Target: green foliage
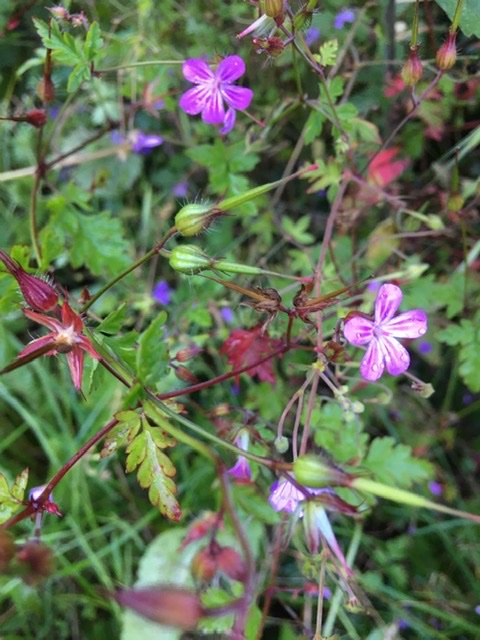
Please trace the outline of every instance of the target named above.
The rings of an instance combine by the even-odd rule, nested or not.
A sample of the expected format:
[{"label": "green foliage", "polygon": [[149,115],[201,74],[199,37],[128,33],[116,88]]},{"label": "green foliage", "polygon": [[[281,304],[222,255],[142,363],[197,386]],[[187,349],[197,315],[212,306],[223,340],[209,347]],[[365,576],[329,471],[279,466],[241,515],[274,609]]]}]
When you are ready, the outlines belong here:
[{"label": "green foliage", "polygon": [[459,373],[465,384],[472,392],[476,392],[480,391],[480,371],[478,365],[480,354],[480,313],[477,312],[473,320],[466,319],[462,319],[459,324],[451,324],[437,333],[437,339],[442,342],[451,346],[458,347]]},{"label": "green foliage", "polygon": [[[480,17],[476,0],[463,0],[463,3],[459,25],[466,36],[471,36],[473,35],[480,39]],[[452,21],[458,4],[457,0],[436,0],[437,4],[442,7]]]},{"label": "green foliage", "polygon": [[59,24],[54,20],[47,24],[41,20],[34,18],[34,23],[45,47],[52,50],[53,57],[61,64],[74,67],[69,76],[67,87],[69,93],[77,90],[84,81],[90,80],[91,76],[92,66],[97,60],[103,44],[99,26],[95,21],[91,24],[86,34],[84,41],[74,37],[68,32],[61,32]]},{"label": "green foliage", "polygon": [[22,505],[26,488],[28,482],[29,472],[28,468],[22,471],[15,479],[13,484],[11,486],[4,474],[0,473],[0,523],[4,522],[10,518]]},{"label": "green foliage", "polygon": [[391,437],[384,437],[374,439],[362,464],[373,473],[377,480],[389,485],[401,488],[409,488],[415,483],[424,481],[431,478],[433,470],[432,465],[426,460],[420,459],[412,455],[412,450],[409,446],[395,443],[395,439]]},{"label": "green foliage", "polygon": [[333,39],[326,42],[320,46],[319,54],[314,55],[315,60],[322,66],[333,66],[336,62],[338,50],[338,39]]}]

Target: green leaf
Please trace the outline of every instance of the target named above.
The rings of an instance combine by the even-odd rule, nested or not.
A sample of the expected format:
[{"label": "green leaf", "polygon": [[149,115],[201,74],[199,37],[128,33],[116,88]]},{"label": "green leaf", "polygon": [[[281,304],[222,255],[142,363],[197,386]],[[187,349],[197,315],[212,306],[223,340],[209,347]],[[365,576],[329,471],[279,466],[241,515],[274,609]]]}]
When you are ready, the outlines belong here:
[{"label": "green leaf", "polygon": [[0,523],[7,521],[22,505],[26,487],[28,480],[29,471],[27,467],[17,476],[11,488],[7,479],[1,472],[0,475]]},{"label": "green leaf", "polygon": [[314,242],[315,238],[312,234],[307,232],[306,229],[310,226],[311,220],[311,215],[307,215],[295,220],[285,216],[282,219],[282,227],[284,231],[296,241],[301,244],[310,244]]},{"label": "green leaf", "polygon": [[475,341],[476,328],[472,322],[472,321],[466,319],[462,319],[459,324],[451,324],[444,329],[437,332],[436,337],[439,341],[447,344],[451,346],[462,345],[467,345]]},{"label": "green leaf", "polygon": [[325,122],[326,118],[324,114],[316,110],[312,110],[305,124],[305,132],[304,136],[305,140],[305,144],[311,144],[316,138],[320,136],[323,128],[323,123]]},{"label": "green leaf", "polygon": [[98,23],[93,21],[87,33],[84,48],[84,52],[86,60],[90,62],[94,61],[98,53],[100,52],[103,45],[103,41]]},{"label": "green leaf", "polygon": [[333,39],[326,42],[320,46],[319,54],[314,55],[315,60],[322,66],[332,66],[336,63],[338,48],[338,39]]},{"label": "green leaf", "polygon": [[480,313],[477,313],[473,320],[462,319],[459,324],[452,324],[437,333],[438,340],[451,346],[460,346],[458,352],[458,357],[460,364],[459,369],[459,373],[467,387],[473,392],[480,392],[480,368],[478,364],[480,360],[480,330],[479,326],[480,318]]},{"label": "green leaf", "polygon": [[95,276],[104,273],[110,275],[116,275],[130,263],[129,256],[129,244],[125,239],[121,222],[106,212],[93,215],[88,215],[70,210],[58,218],[58,222],[70,236],[71,244],[71,261],[74,269],[86,265]]},{"label": "green leaf", "polygon": [[137,376],[140,381],[147,386],[154,385],[159,382],[161,377],[166,375],[168,368],[169,360],[168,347],[164,335],[165,325],[167,314],[163,310],[144,332],[140,335],[137,353]]},{"label": "green leaf", "polygon": [[112,454],[125,444],[131,442],[138,432],[141,425],[141,417],[136,411],[123,411],[116,414],[116,419],[119,420],[119,424],[108,434],[104,442],[103,447],[100,453],[100,457],[104,458]]},{"label": "green leaf", "polygon": [[373,440],[368,453],[363,463],[366,468],[370,469],[376,480],[392,486],[398,487],[409,488],[413,483],[427,480],[432,476],[433,470],[432,466],[428,461],[419,459],[412,455],[412,450],[410,446],[400,444],[396,444],[395,439],[391,437],[382,437]]},{"label": "green leaf", "polygon": [[173,464],[167,456],[156,445],[150,429],[144,429],[145,443],[145,456],[138,469],[137,476],[139,483],[142,488],[148,488],[149,499],[152,505],[157,505],[161,513],[170,519],[176,521],[180,520],[182,513],[179,505],[175,497],[177,490],[176,486],[172,478],[175,474],[176,470]]},{"label": "green leaf", "polygon": [[362,424],[359,417],[345,412],[339,404],[328,402],[319,409],[314,409],[312,416],[312,422],[314,429],[315,444],[323,448],[336,460],[341,464],[355,459],[363,458],[369,436],[362,431]]},{"label": "green leaf", "polygon": [[145,489],[149,489],[148,493],[151,504],[158,507],[161,513],[173,521],[178,521],[182,514],[180,507],[175,497],[177,488],[172,478],[176,473],[176,469],[171,461],[161,449],[171,445],[165,443],[165,439],[161,437],[161,431],[156,427],[150,426],[145,419],[142,419],[142,432],[131,441],[127,448],[126,471],[130,472],[138,467],[137,478],[140,486]]},{"label": "green leaf", "polygon": [[111,335],[117,334],[123,326],[126,318],[126,303],[122,303],[119,308],[111,312],[99,325],[96,329],[97,331]]},{"label": "green leaf", "polygon": [[[473,35],[480,39],[480,14],[478,0],[464,0],[459,25],[460,28],[465,35],[469,37]],[[457,0],[436,0],[437,4],[445,11],[452,21],[457,4]]]}]

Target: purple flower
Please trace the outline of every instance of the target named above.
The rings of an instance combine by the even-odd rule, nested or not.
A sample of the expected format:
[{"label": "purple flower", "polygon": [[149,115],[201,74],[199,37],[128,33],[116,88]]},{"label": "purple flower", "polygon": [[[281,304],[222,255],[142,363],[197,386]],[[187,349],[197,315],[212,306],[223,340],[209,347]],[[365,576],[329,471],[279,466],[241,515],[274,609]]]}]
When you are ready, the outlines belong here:
[{"label": "purple flower", "polygon": [[168,305],[171,300],[171,289],[167,282],[161,279],[155,286],[152,294],[153,298],[160,304],[164,305]]},{"label": "purple flower", "polygon": [[227,323],[232,323],[234,320],[234,315],[232,309],[229,307],[224,307],[220,309],[220,314],[223,320]]},{"label": "purple flower", "polygon": [[337,14],[334,20],[334,26],[336,29],[340,29],[344,28],[345,24],[349,23],[353,23],[355,19],[355,14],[353,10],[348,9],[344,9]]},{"label": "purple flower", "polygon": [[406,371],[410,364],[410,357],[406,349],[395,338],[404,338],[415,339],[425,334],[427,330],[427,318],[425,312],[421,310],[412,310],[393,317],[402,302],[402,292],[398,286],[391,284],[385,284],[380,288],[375,304],[375,316],[374,321],[359,315],[352,316],[345,322],[344,335],[349,342],[356,346],[369,344],[361,362],[360,371],[363,378],[369,381],[375,381],[379,379],[386,368],[391,375],[398,375]]},{"label": "purple flower", "polygon": [[129,137],[133,152],[138,154],[145,155],[149,153],[154,148],[162,144],[163,142],[163,138],[155,134],[147,134],[141,131],[137,130],[136,131],[132,131]]},{"label": "purple flower", "polygon": [[431,481],[428,485],[430,492],[435,496],[441,496],[443,493],[443,485],[435,481]]},{"label": "purple flower", "polygon": [[320,37],[320,31],[317,27],[313,26],[311,26],[306,30],[305,35],[305,42],[309,47],[317,41]]},{"label": "purple flower", "polygon": [[426,354],[431,352],[433,348],[432,344],[428,341],[427,340],[423,340],[418,343],[418,351],[423,354]]},{"label": "purple flower", "polygon": [[[220,134],[226,134],[231,131],[235,123],[236,115],[235,110],[244,110],[249,106],[253,96],[253,91],[247,88],[235,86],[232,83],[240,78],[245,72],[245,64],[239,56],[234,55],[224,58],[214,72],[203,59],[189,59],[183,65],[183,73],[185,78],[196,86],[184,93],[180,99],[179,105],[187,114],[192,115],[202,114],[202,119],[206,124],[221,125]],[[226,112],[224,101],[229,106]]]},{"label": "purple flower", "polygon": [[[227,470],[227,473],[234,477],[237,482],[242,483],[249,483],[251,480],[251,468],[248,459],[243,456],[239,455],[234,466]],[[249,438],[249,432],[242,428],[235,439],[235,444],[240,448],[244,450],[248,450]]]},{"label": "purple flower", "polygon": [[112,132],[111,137],[113,143],[119,145],[128,142],[133,152],[137,154],[146,155],[154,148],[162,144],[164,139],[160,136],[155,134],[148,134],[138,130],[133,130],[128,133],[127,137],[122,136],[118,131]]},{"label": "purple flower", "polygon": [[179,198],[185,198],[188,192],[188,184],[186,181],[182,181],[175,184],[172,191],[173,195],[174,195]]},{"label": "purple flower", "polygon": [[301,501],[305,500],[305,494],[297,488],[297,487],[287,480],[278,480],[270,487],[270,495],[268,500],[273,509],[278,512],[281,511],[292,513],[296,511],[298,506]]}]

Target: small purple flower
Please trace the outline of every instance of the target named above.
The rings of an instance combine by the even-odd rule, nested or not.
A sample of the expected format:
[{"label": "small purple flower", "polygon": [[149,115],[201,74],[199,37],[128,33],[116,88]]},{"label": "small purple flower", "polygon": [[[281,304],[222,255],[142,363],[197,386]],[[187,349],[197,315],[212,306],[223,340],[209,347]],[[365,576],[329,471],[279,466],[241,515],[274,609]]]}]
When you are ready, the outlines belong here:
[{"label": "small purple flower", "polygon": [[407,351],[396,338],[402,338],[415,339],[425,334],[427,330],[427,318],[425,312],[421,310],[412,310],[393,317],[402,302],[402,292],[398,286],[391,284],[384,284],[380,289],[375,304],[375,316],[374,320],[358,315],[351,316],[345,323],[344,330],[345,338],[352,344],[356,346],[369,344],[360,366],[360,373],[364,379],[372,382],[378,380],[386,369],[392,375],[398,375],[406,371],[410,364],[410,357]]},{"label": "small purple flower", "polygon": [[443,493],[443,485],[435,481],[431,481],[428,485],[430,492],[435,496],[441,496]]},{"label": "small purple flower", "polygon": [[418,351],[423,354],[426,354],[431,352],[433,348],[432,344],[428,341],[427,340],[423,340],[418,343]]},{"label": "small purple flower", "polygon": [[118,131],[112,132],[111,137],[113,143],[119,145],[128,142],[133,152],[142,155],[146,155],[151,152],[152,149],[162,144],[164,139],[160,136],[155,134],[148,134],[138,130],[133,130],[128,133],[127,137],[122,136]]},{"label": "small purple flower", "polygon": [[317,41],[320,37],[320,29],[314,26],[310,26],[306,31],[304,36],[305,42],[309,47]]},{"label": "small purple flower", "polygon": [[179,198],[185,198],[188,192],[188,184],[185,180],[175,184],[172,191],[173,195]]},{"label": "small purple flower", "polygon": [[480,615],[480,605],[477,605],[474,610],[476,614]]},{"label": "small purple flower", "polygon": [[152,294],[153,298],[160,304],[164,305],[168,305],[171,300],[171,288],[166,281],[160,280],[155,286]]},{"label": "small purple flower", "polygon": [[[235,110],[244,110],[249,106],[253,96],[253,91],[247,88],[232,85],[238,79],[245,73],[245,64],[239,56],[234,55],[224,58],[214,72],[203,59],[189,59],[183,65],[183,73],[185,78],[196,86],[184,93],[180,99],[179,105],[187,114],[192,115],[202,114],[202,119],[206,124],[221,125],[220,134],[228,134],[234,127],[236,116]],[[226,112],[224,101],[229,106]]]},{"label": "small purple flower", "polygon": [[346,23],[353,23],[355,19],[355,14],[353,10],[348,9],[344,9],[337,14],[334,20],[334,27],[337,29],[343,29]]},{"label": "small purple flower", "polygon": [[132,147],[132,151],[137,154],[146,155],[151,152],[152,149],[162,144],[163,142],[163,138],[155,134],[147,134],[141,131],[138,130],[130,132],[129,139]]},{"label": "small purple flower", "polygon": [[220,309],[220,314],[223,320],[227,323],[232,323],[234,320],[234,315],[232,309],[229,307],[224,307]]},{"label": "small purple flower", "polygon": [[[242,483],[249,483],[251,480],[251,468],[248,459],[243,456],[239,455],[234,466],[227,470],[227,473],[234,477],[237,482]],[[248,450],[249,440],[249,432],[242,428],[235,439],[235,444],[241,449]]]}]

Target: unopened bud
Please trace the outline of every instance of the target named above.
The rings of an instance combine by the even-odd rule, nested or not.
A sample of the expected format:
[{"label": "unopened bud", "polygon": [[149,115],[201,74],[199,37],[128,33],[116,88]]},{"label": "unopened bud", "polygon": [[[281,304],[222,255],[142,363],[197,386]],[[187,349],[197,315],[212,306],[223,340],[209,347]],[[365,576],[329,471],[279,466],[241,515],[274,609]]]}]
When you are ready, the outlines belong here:
[{"label": "unopened bud", "polygon": [[18,263],[2,250],[0,250],[0,261],[2,261],[9,272],[17,281],[25,301],[34,311],[46,312],[50,311],[58,305],[58,295],[53,286],[40,278],[27,273]]},{"label": "unopened bud", "polygon": [[233,580],[244,582],[247,576],[247,571],[245,563],[243,559],[235,549],[231,547],[222,547],[219,551],[217,557],[218,570],[226,575]]},{"label": "unopened bud", "polygon": [[215,218],[222,214],[220,211],[209,204],[192,203],[184,206],[176,215],[174,221],[175,226],[178,232],[184,236],[189,237],[197,235],[208,228]]},{"label": "unopened bud", "polygon": [[219,569],[217,555],[221,547],[216,542],[212,542],[207,546],[199,550],[192,559],[191,566],[191,572],[195,580],[202,583],[211,582],[214,577],[217,573]]},{"label": "unopened bud", "polygon": [[63,20],[68,20],[69,18],[69,12],[63,7],[59,6],[49,7],[48,9],[55,18]]},{"label": "unopened bud", "polygon": [[39,82],[37,85],[36,92],[41,101],[45,103],[48,103],[54,100],[55,96],[55,89],[52,81],[50,76],[45,75]]},{"label": "unopened bud", "polygon": [[281,454],[286,453],[286,451],[288,451],[289,446],[289,442],[287,438],[284,436],[280,436],[282,437],[277,437],[274,442],[274,445],[277,452]]},{"label": "unopened bud", "polygon": [[178,272],[191,275],[192,274],[198,273],[211,267],[215,262],[215,260],[211,258],[200,249],[193,245],[180,245],[172,249],[169,258],[169,263],[172,268]]},{"label": "unopened bud", "polygon": [[117,591],[114,597],[118,603],[157,623],[185,630],[194,630],[204,612],[198,595],[193,592],[171,586],[166,587],[153,587],[138,589],[127,589]]},{"label": "unopened bud", "polygon": [[321,458],[312,454],[307,454],[298,457],[293,464],[293,470],[296,480],[301,484],[308,487],[317,488],[336,486],[348,485],[350,476],[344,472],[330,466]]},{"label": "unopened bud", "polygon": [[441,46],[436,55],[436,60],[435,58],[436,65],[440,70],[445,71],[449,70],[455,64],[457,56],[456,45],[456,32],[452,33],[449,33],[447,39]]},{"label": "unopened bud", "polygon": [[189,384],[195,384],[199,382],[198,378],[186,367],[182,366],[175,366],[174,370],[176,377],[180,380]]},{"label": "unopened bud", "polygon": [[174,358],[179,362],[186,362],[192,359],[198,355],[202,352],[201,348],[194,345],[192,347],[179,350]]},{"label": "unopened bud", "polygon": [[47,117],[45,109],[33,109],[28,111],[25,115],[25,121],[33,126],[37,128],[43,127],[47,121]]},{"label": "unopened bud", "polygon": [[35,584],[40,580],[49,576],[53,573],[55,562],[52,550],[41,542],[29,541],[17,552],[16,558],[18,562],[23,564],[26,572],[22,577],[27,584]]},{"label": "unopened bud", "polygon": [[423,66],[418,55],[418,46],[410,48],[407,60],[404,65],[401,75],[406,86],[413,86],[417,84],[421,78],[423,73]]},{"label": "unopened bud", "polygon": [[267,16],[277,19],[285,15],[285,11],[284,0],[264,0],[264,11]]}]

